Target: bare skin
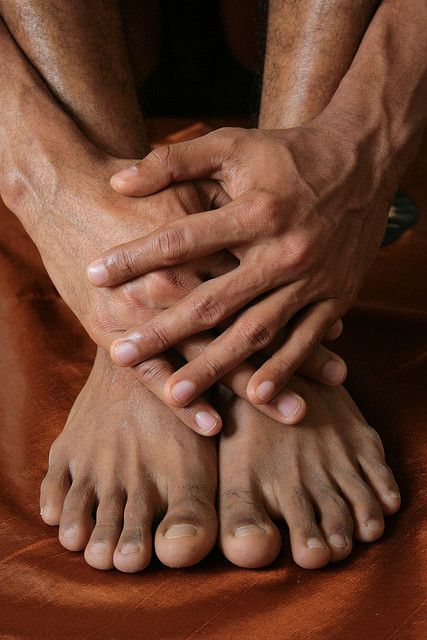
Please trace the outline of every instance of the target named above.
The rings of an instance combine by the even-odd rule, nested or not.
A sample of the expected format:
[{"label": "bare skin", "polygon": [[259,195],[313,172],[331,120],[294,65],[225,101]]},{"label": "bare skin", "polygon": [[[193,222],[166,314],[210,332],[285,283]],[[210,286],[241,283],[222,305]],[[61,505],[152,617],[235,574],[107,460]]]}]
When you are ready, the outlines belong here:
[{"label": "bare skin", "polygon": [[[216,541],[218,527],[215,509],[216,483],[216,448],[213,440],[201,437],[187,429],[157,400],[141,389],[131,372],[122,374],[109,363],[106,354],[99,350],[91,375],[75,403],[64,430],[52,446],[49,459],[49,469],[41,488],[41,516],[48,525],[59,526],[59,541],[69,551],[84,551],[85,560],[95,568],[136,572],[145,568],[152,557],[152,526],[156,526],[154,545],[157,557],[167,566],[180,567],[196,564],[211,550]],[[251,568],[264,566],[275,559],[282,545],[280,532],[285,521],[289,529],[293,558],[302,568],[313,569],[344,559],[351,551],[353,538],[366,542],[377,540],[384,533],[383,515],[394,513],[400,505],[399,492],[391,471],[385,463],[382,445],[377,433],[369,427],[343,387],[330,389],[294,378],[293,384],[310,398],[311,410],[300,426],[285,430],[242,401],[233,398],[225,415],[225,425],[219,448],[219,493],[220,545],[226,557],[236,565]]]},{"label": "bare skin", "polygon": [[150,561],[153,547],[152,528],[156,522],[154,545],[157,557],[168,566],[180,567],[195,564],[209,552],[216,542],[218,526],[215,505],[217,476],[216,445],[214,441],[197,435],[188,429],[159,401],[148,391],[143,388],[129,371],[125,376],[113,366],[105,352],[99,350],[88,381],[75,402],[64,429],[51,448],[48,472],[41,486],[41,516],[48,525],[59,525],[59,541],[69,551],[85,551],[85,560],[96,569],[109,569],[114,566],[121,571],[132,572],[144,569]]},{"label": "bare skin", "polygon": [[[114,566],[124,571],[139,571],[151,557],[149,525],[167,514],[156,535],[156,552],[161,561],[172,566],[186,566],[200,560],[214,544],[217,524],[212,515],[216,481],[214,440],[206,441],[183,427],[171,414],[166,412],[126,373],[126,377],[106,363],[104,354],[98,354],[93,373],[77,401],[64,431],[51,452],[49,471],[41,495],[42,516],[49,525],[61,522],[60,539],[67,549],[86,549],[85,558],[93,566],[106,569]],[[285,438],[276,422],[257,419],[245,404],[233,401],[226,419],[226,437],[220,441],[221,455],[233,461],[245,450],[247,467],[235,466],[234,478],[227,478],[225,464],[220,461],[221,485],[219,509],[222,521],[221,544],[226,557],[243,566],[261,566],[271,561],[279,551],[280,543],[265,515],[252,507],[261,495],[270,514],[280,518],[283,512],[279,498],[292,502],[292,496],[313,493],[314,479],[307,474],[316,460],[318,472],[331,464],[333,477],[338,477],[337,468],[353,468],[353,484],[363,481],[358,465],[362,444],[348,440],[360,418],[356,409],[339,388],[330,399],[330,409],[317,412],[316,405],[323,405],[318,386],[294,382],[293,388],[303,390],[314,404],[303,432],[297,429],[295,437]],[[302,503],[293,510],[288,508],[285,514],[291,533],[294,557],[301,566],[314,567],[327,563],[332,558],[332,548],[307,546],[307,536],[323,539]],[[74,212],[74,225],[67,226],[66,216],[55,216],[56,201],[48,225],[40,228],[42,217],[36,219],[29,193],[25,193],[27,227],[44,249],[45,259],[55,280],[56,263],[65,261],[49,254],[49,246],[66,238],[63,248],[70,244],[70,230],[91,224],[88,218],[79,219]],[[358,529],[371,518],[377,523],[372,539],[382,533],[382,518],[378,502],[366,491],[357,518]],[[67,143],[55,152],[63,158],[67,148],[72,150],[74,176],[80,175],[84,154],[73,133],[62,122],[62,137]],[[343,507],[326,534],[347,532],[348,537],[346,552],[350,550],[351,523]],[[197,523],[197,536],[181,536],[170,541],[164,534],[168,525]],[[243,536],[229,535],[237,526],[253,524],[255,516],[268,530],[261,540],[258,532]],[[385,471],[372,479],[377,492],[397,492],[393,478]],[[283,493],[272,494],[272,476],[280,479],[284,460],[288,460],[288,473],[283,478]],[[121,554],[122,542],[136,542],[141,546],[135,554]],[[365,454],[373,460],[380,459],[378,449],[366,443]],[[182,474],[182,491],[174,494],[171,489],[177,474]],[[93,236],[93,227],[80,248],[82,261]],[[68,274],[60,278],[66,299],[75,284],[67,290]],[[367,426],[359,426],[359,435],[375,441]],[[164,464],[164,447],[167,440],[170,464]],[[300,477],[299,493],[288,478]],[[70,538],[63,537],[68,525],[75,525]],[[88,193],[99,195],[96,179]],[[277,457],[268,465],[277,439]],[[96,509],[97,528],[93,530],[93,505]],[[321,435],[315,435],[320,425],[327,424]],[[105,547],[97,546],[94,554],[91,543],[105,543]],[[135,225],[130,216],[125,225],[129,229]],[[398,507],[398,497],[394,499],[390,512]],[[240,499],[246,491],[246,511]],[[67,203],[61,203],[59,211],[66,212]],[[71,247],[70,261],[75,261],[76,254]],[[329,454],[334,445],[334,467]],[[118,226],[119,216],[113,216],[111,220]],[[80,304],[85,295],[80,294],[75,304]],[[160,421],[164,428],[159,431],[154,429]],[[203,466],[203,485],[198,484]],[[127,530],[118,544],[125,523]],[[135,449],[140,449],[140,456],[135,460]],[[124,515],[125,495],[129,505]],[[98,230],[100,242],[107,241]],[[33,132],[35,123],[26,121]],[[85,447],[77,446],[79,440],[85,442]],[[48,155],[44,167],[50,168]],[[96,155],[92,160],[92,168],[96,166]],[[84,204],[84,197],[74,203]],[[109,226],[103,222],[102,232]]]},{"label": "bare skin", "polygon": [[[381,243],[391,200],[403,175],[417,151],[426,120],[427,74],[425,35],[427,24],[427,6],[424,0],[387,0],[381,2],[357,50],[360,34],[378,2],[358,2],[367,20],[356,21],[356,29],[345,28],[353,16],[352,2],[273,2],[278,18],[290,13],[290,24],[295,26],[298,69],[303,82],[295,88],[311,102],[305,65],[312,62],[310,47],[325,49],[319,66],[327,75],[326,94],[338,87],[326,108],[317,114],[318,98],[306,107],[312,119],[302,125],[287,115],[285,129],[281,124],[282,106],[265,108],[258,130],[223,128],[192,141],[162,146],[111,178],[115,190],[131,196],[147,196],[174,182],[207,178],[218,180],[231,199],[224,207],[163,226],[149,236],[120,249],[136,275],[206,256],[226,248],[240,260],[237,269],[198,287],[187,297],[144,325],[137,324],[112,344],[111,356],[118,365],[135,365],[203,329],[210,329],[233,315],[233,323],[201,356],[184,366],[167,381],[165,395],[171,406],[186,405],[242,360],[270,345],[284,326],[290,327],[286,337],[251,378],[247,391],[252,403],[269,401],[287,384],[294,370],[313,353],[333,323],[350,308]],[[274,73],[268,56],[267,100],[287,93],[295,100],[295,89],[281,70],[276,48]],[[337,65],[330,59],[336,31],[351,39]],[[268,29],[273,39],[284,29],[279,41],[286,48],[286,20],[278,21]],[[176,390],[183,387],[193,392],[183,395]],[[114,250],[107,255],[114,265]],[[314,77],[323,77],[316,67]],[[324,9],[331,4],[337,12]],[[305,36],[297,38],[300,28]]]}]

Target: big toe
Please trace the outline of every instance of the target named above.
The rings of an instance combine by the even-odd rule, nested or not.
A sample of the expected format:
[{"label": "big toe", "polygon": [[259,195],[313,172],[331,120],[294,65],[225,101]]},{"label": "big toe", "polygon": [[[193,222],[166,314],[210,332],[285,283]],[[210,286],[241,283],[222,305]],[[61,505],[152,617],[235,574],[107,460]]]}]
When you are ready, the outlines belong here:
[{"label": "big toe", "polygon": [[249,488],[247,490],[240,488],[228,488],[223,491],[220,502],[220,542],[223,553],[233,564],[245,568],[257,568],[265,566],[274,561],[281,549],[281,537],[279,531],[267,514],[262,501],[257,499]]},{"label": "big toe", "polygon": [[218,526],[213,497],[193,496],[176,496],[169,499],[169,506],[165,516],[158,526],[155,537],[155,548],[157,556],[162,563],[170,567],[185,567],[193,565],[202,560],[210,551],[216,542]]}]

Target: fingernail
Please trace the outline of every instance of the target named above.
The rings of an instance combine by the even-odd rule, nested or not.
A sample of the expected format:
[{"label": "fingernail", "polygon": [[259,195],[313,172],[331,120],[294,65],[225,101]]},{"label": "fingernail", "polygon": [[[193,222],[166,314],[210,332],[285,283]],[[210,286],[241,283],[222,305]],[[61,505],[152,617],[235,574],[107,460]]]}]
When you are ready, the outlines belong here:
[{"label": "fingernail", "polygon": [[190,381],[184,380],[177,383],[172,387],[171,392],[176,401],[182,402],[186,402],[194,396],[196,388],[194,383]]},{"label": "fingernail", "polygon": [[109,277],[109,273],[107,269],[104,265],[99,263],[100,264],[95,264],[88,267],[87,272],[88,278],[92,284],[99,286],[103,285],[108,282]]},{"label": "fingernail", "polygon": [[263,528],[259,526],[254,524],[246,525],[241,526],[234,530],[233,535],[236,537],[242,537],[252,535],[257,535],[266,533]]},{"label": "fingernail", "polygon": [[301,406],[301,401],[298,397],[290,395],[283,395],[277,405],[277,409],[284,417],[289,418],[293,417],[299,410]]},{"label": "fingernail", "polygon": [[210,413],[206,411],[198,411],[195,416],[195,420],[200,429],[204,433],[208,433],[214,429],[217,424],[217,419]]},{"label": "fingernail", "polygon": [[346,371],[345,367],[341,361],[331,360],[325,364],[322,371],[324,378],[329,382],[335,384],[342,382]]},{"label": "fingernail", "polygon": [[137,553],[139,550],[139,545],[135,543],[127,543],[120,549],[120,553],[124,555],[127,555]]},{"label": "fingernail", "polygon": [[129,179],[133,178],[138,172],[138,170],[136,166],[131,166],[118,172],[112,176],[114,180],[126,181]]},{"label": "fingernail", "polygon": [[322,543],[320,539],[314,537],[307,539],[307,546],[309,549],[318,548],[324,548],[324,544]]},{"label": "fingernail", "polygon": [[130,365],[136,362],[139,356],[139,352],[137,348],[133,343],[128,341],[124,341],[116,345],[114,349],[114,353],[117,359],[121,364],[126,365]]},{"label": "fingernail", "polygon": [[329,543],[333,546],[339,548],[344,548],[348,546],[348,544],[346,538],[340,534],[332,534],[329,538]]},{"label": "fingernail", "polygon": [[73,538],[77,535],[78,531],[78,528],[75,526],[73,525],[68,527],[63,531],[62,536],[64,538],[69,539]]},{"label": "fingernail", "polygon": [[257,390],[257,394],[259,398],[265,402],[268,402],[274,394],[275,386],[272,381],[264,381],[258,385]]},{"label": "fingernail", "polygon": [[90,553],[97,554],[101,554],[105,553],[106,547],[106,543],[104,542],[98,542],[93,544],[90,548]]},{"label": "fingernail", "polygon": [[198,534],[197,528],[192,525],[186,524],[177,524],[172,526],[164,533],[164,537],[170,539],[182,537],[194,537]]}]

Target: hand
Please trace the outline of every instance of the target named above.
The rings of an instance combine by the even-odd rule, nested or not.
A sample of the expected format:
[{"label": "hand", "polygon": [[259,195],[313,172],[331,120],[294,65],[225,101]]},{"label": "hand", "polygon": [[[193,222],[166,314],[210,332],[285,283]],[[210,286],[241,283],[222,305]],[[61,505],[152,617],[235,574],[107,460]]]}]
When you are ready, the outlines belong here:
[{"label": "hand", "polygon": [[[184,383],[197,395],[249,356],[267,346],[284,326],[288,327],[286,340],[252,377],[246,390],[252,403],[267,402],[282,389],[296,369],[312,355],[329,330],[352,304],[380,243],[385,226],[390,194],[394,191],[375,166],[370,166],[371,157],[354,144],[332,134],[326,125],[311,124],[296,129],[284,131],[223,129],[195,140],[157,149],[132,168],[113,177],[111,182],[116,190],[129,195],[144,195],[163,188],[173,180],[185,180],[208,176],[219,181],[232,201],[215,211],[196,214],[164,226],[148,236],[106,254],[104,262],[113,283],[162,267],[183,263],[227,248],[239,259],[239,266],[229,273],[203,284],[177,305],[168,309],[140,327],[136,326],[112,344],[111,355],[117,364],[135,364],[202,330],[212,328],[239,311],[237,318],[201,355],[172,376],[167,385],[167,399],[174,403],[174,385]],[[337,359],[335,383],[341,383],[345,375],[345,366]],[[126,344],[128,358],[121,358],[121,348]]]},{"label": "hand", "polygon": [[[92,288],[85,276],[86,266],[99,252],[116,243],[145,235],[173,217],[183,215],[210,207],[219,190],[217,184],[207,183],[178,185],[140,201],[125,199],[110,190],[106,177],[123,165],[122,161],[90,153],[79,145],[77,149],[52,151],[42,160],[33,156],[34,175],[26,175],[26,188],[8,189],[3,183],[2,192],[9,206],[26,224],[27,230],[39,249],[46,267],[57,289],[96,343],[107,350],[113,339],[136,322],[143,322],[153,317],[161,309],[176,302],[207,278],[224,273],[235,266],[238,261],[230,255],[222,254],[184,268],[164,269],[112,290]],[[176,358],[172,353],[161,357],[147,360],[134,369],[138,379],[163,401],[165,382],[176,369]],[[209,436],[221,429],[221,417],[204,398],[196,397],[185,409],[175,405],[172,410],[184,423],[200,433],[208,433],[200,419],[208,418]],[[305,402],[295,394],[286,392],[269,404],[258,406],[260,410],[283,424],[295,424],[305,415]],[[222,379],[235,393],[245,398],[247,383],[256,368],[248,361]],[[187,360],[198,356],[213,338],[205,333],[178,345],[178,350]]]}]

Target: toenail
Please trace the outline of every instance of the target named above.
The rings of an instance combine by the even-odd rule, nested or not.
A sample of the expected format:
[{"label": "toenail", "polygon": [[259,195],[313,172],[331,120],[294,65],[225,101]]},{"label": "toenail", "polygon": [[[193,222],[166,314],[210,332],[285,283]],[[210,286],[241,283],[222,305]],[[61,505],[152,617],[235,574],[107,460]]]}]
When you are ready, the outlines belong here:
[{"label": "toenail", "polygon": [[287,395],[283,395],[277,405],[277,409],[284,417],[289,418],[293,417],[299,410],[301,406],[301,400],[297,396]]},{"label": "toenail", "polygon": [[235,529],[233,533],[235,537],[242,537],[252,535],[257,535],[266,533],[263,528],[259,526],[254,524],[244,525],[239,527]]},{"label": "toenail", "polygon": [[140,548],[138,544],[134,543],[126,543],[120,550],[120,554],[125,555],[133,554],[138,552]]},{"label": "toenail", "polygon": [[366,524],[366,528],[370,531],[375,532],[377,532],[382,529],[382,526],[380,522],[373,519],[369,519]]},{"label": "toenail", "polygon": [[117,359],[121,364],[126,365],[130,365],[134,363],[138,360],[139,356],[139,350],[132,342],[124,341],[117,344],[114,348],[114,353]]},{"label": "toenail", "polygon": [[40,511],[40,516],[41,514],[42,518],[49,518],[49,515],[50,517],[52,511],[51,507],[47,506],[43,506]]},{"label": "toenail", "polygon": [[101,286],[107,283],[109,279],[109,273],[107,268],[103,264],[99,263],[88,267],[87,272],[88,278],[93,285]]},{"label": "toenail", "polygon": [[104,554],[107,546],[105,542],[98,542],[91,545],[90,549],[90,553],[97,554]]},{"label": "toenail", "polygon": [[399,492],[393,491],[389,491],[384,497],[391,500],[396,501],[400,500],[400,496]]},{"label": "toenail", "polygon": [[264,381],[258,385],[257,390],[257,394],[259,398],[265,402],[268,402],[272,397],[274,393],[275,387],[274,383],[271,381]]},{"label": "toenail", "polygon": [[340,534],[332,534],[329,538],[329,543],[333,546],[339,548],[344,548],[348,546],[348,543],[346,538]]},{"label": "toenail", "polygon": [[201,411],[195,414],[195,420],[200,429],[200,431],[206,434],[213,430],[217,424],[217,419],[213,415],[205,411]]},{"label": "toenail", "polygon": [[324,378],[329,382],[336,384],[340,383],[343,379],[345,374],[346,369],[342,362],[334,360],[331,360],[325,364],[322,371]]},{"label": "toenail", "polygon": [[121,180],[126,181],[129,179],[133,178],[138,172],[138,170],[136,166],[131,166],[127,168],[120,171],[116,173],[113,177],[116,180],[123,181]]},{"label": "toenail", "polygon": [[196,536],[198,532],[197,528],[192,525],[186,524],[177,524],[172,526],[164,533],[164,537],[169,539],[183,537],[192,537]]},{"label": "toenail", "polygon": [[61,533],[62,537],[68,539],[73,538],[77,535],[78,531],[78,530],[77,526],[73,525],[66,527],[66,529]]},{"label": "toenail", "polygon": [[177,383],[172,387],[171,392],[176,401],[183,402],[187,402],[192,398],[195,393],[196,388],[194,383],[190,381],[184,380]]},{"label": "toenail", "polygon": [[314,537],[307,539],[307,546],[309,549],[320,548],[324,548],[324,545],[320,539]]}]

